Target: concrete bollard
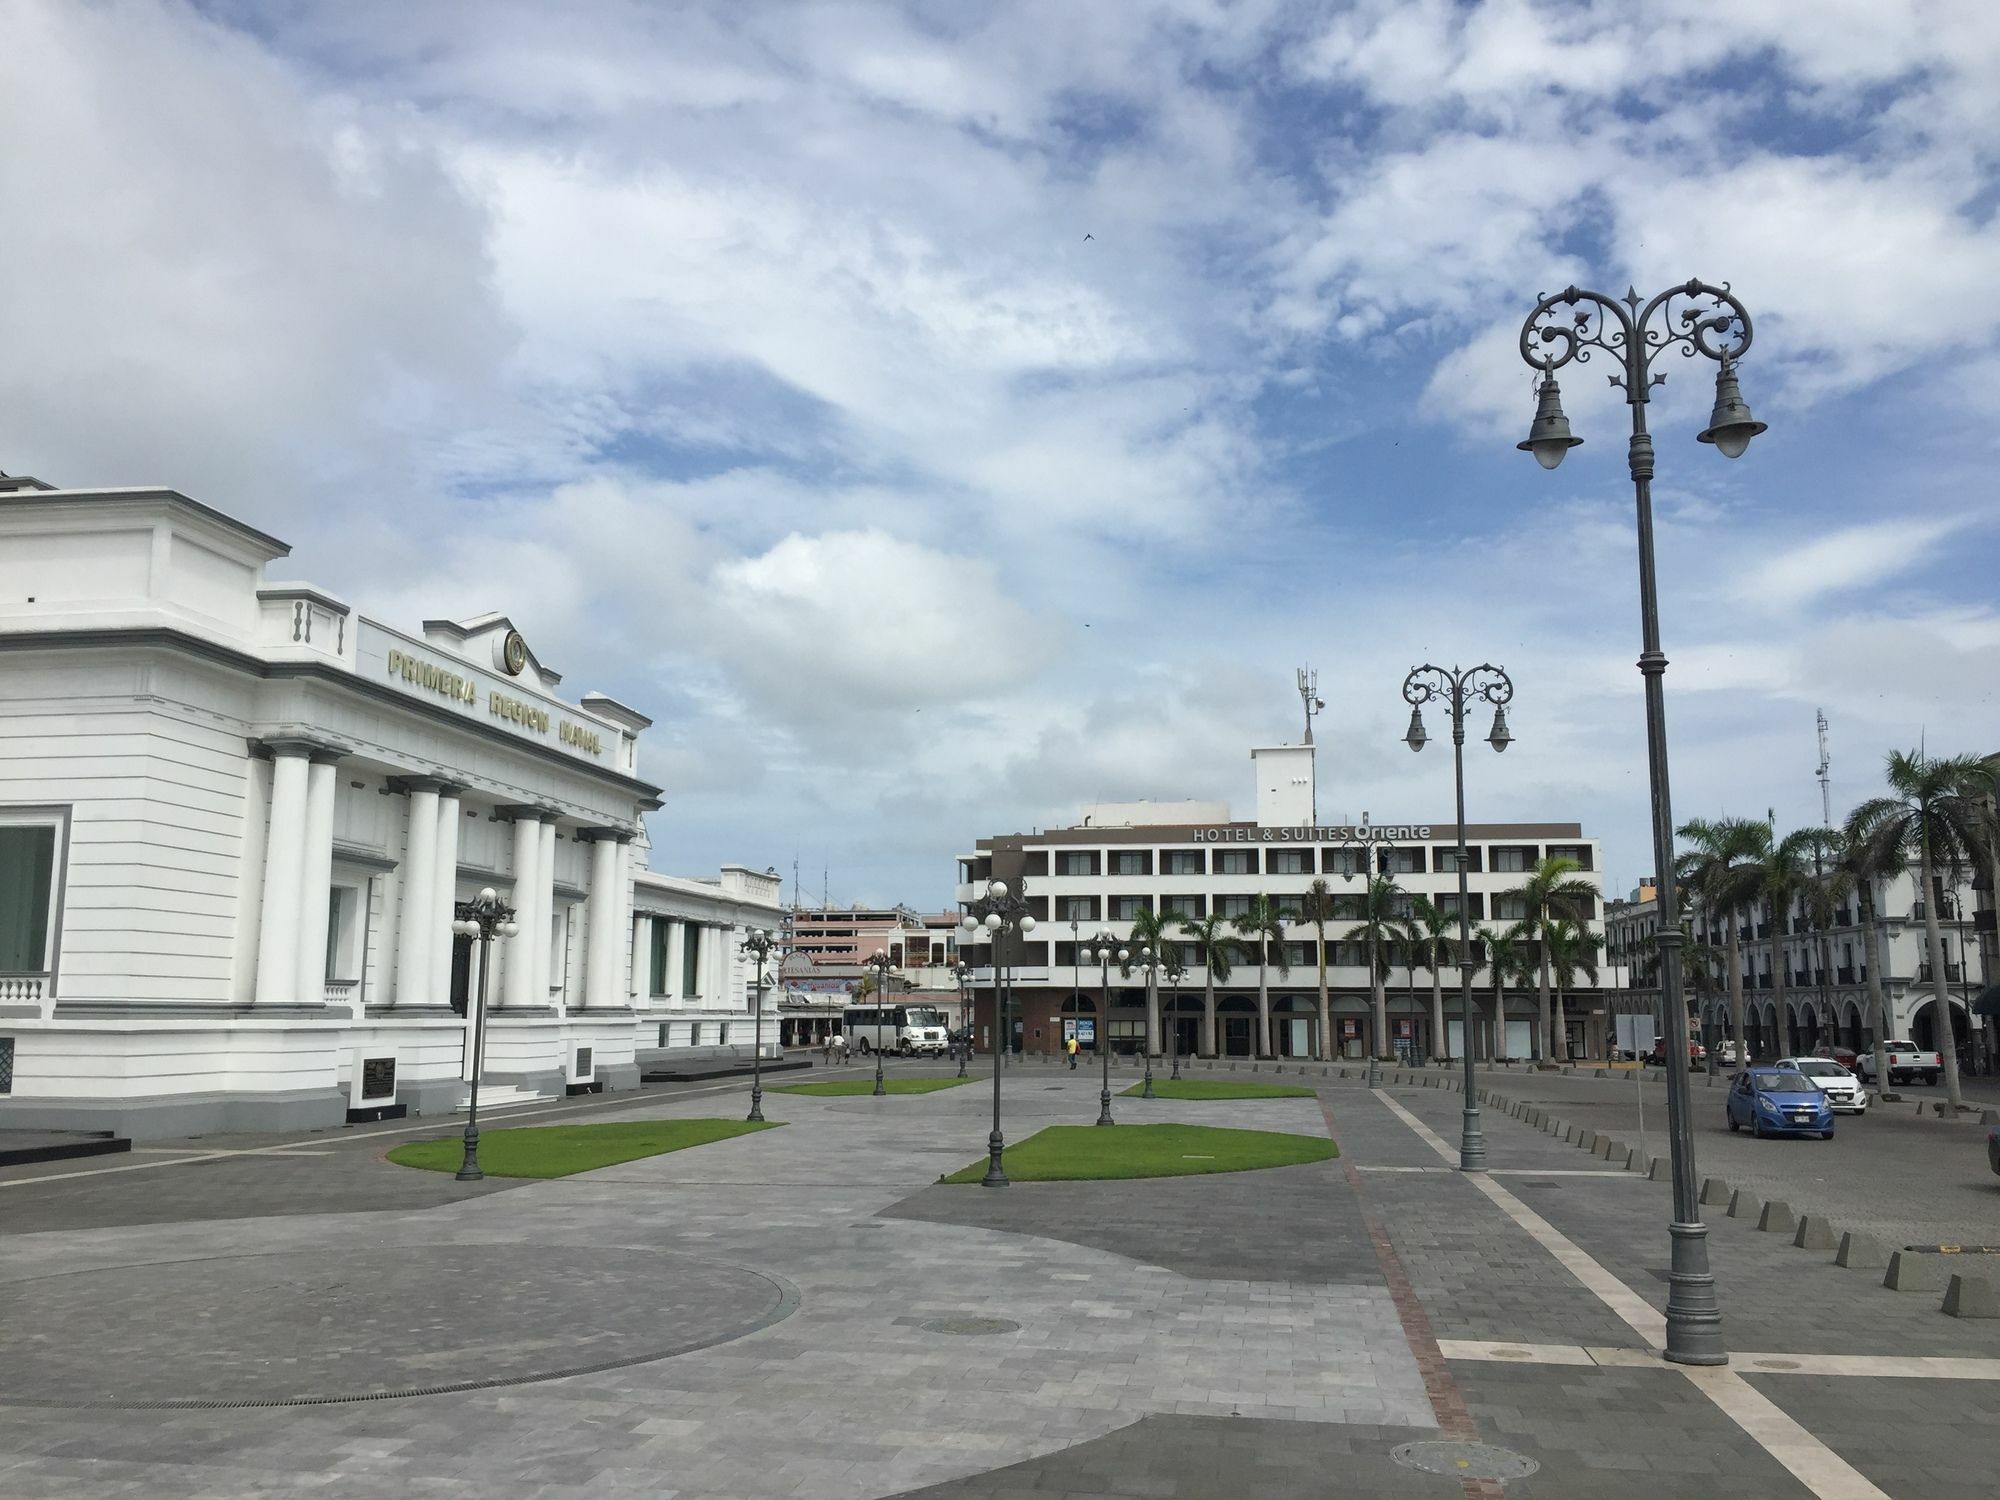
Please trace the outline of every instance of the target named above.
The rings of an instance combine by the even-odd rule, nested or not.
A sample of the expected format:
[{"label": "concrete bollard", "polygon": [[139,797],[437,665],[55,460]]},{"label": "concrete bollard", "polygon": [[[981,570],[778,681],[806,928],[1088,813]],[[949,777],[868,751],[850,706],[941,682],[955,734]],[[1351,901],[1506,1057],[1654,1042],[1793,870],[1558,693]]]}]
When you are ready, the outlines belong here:
[{"label": "concrete bollard", "polygon": [[1882,1285],[1891,1290],[1901,1292],[1937,1292],[1941,1283],[1939,1269],[1930,1256],[1900,1250],[1891,1254]]},{"label": "concrete bollard", "polygon": [[1820,1251],[1836,1249],[1837,1240],[1831,1226],[1823,1216],[1808,1214],[1800,1219],[1793,1240],[1794,1247]]},{"label": "concrete bollard", "polygon": [[1651,1161],[1648,1172],[1648,1178],[1652,1181],[1669,1181],[1671,1177],[1671,1161],[1669,1157],[1656,1157]]},{"label": "concrete bollard", "polygon": [[2000,1124],[2000,1110],[1989,1108],[1981,1111],[1979,1124],[1989,1126]]},{"label": "concrete bollard", "polygon": [[1950,1277],[1941,1309],[1946,1315],[1962,1318],[2000,1318],[2000,1301],[1991,1282],[1985,1278],[1956,1272]]},{"label": "concrete bollard", "polygon": [[1609,1161],[1620,1148],[1619,1143],[1607,1136],[1600,1136],[1594,1149],[1594,1155]]},{"label": "concrete bollard", "polygon": [[1650,1176],[1654,1161],[1650,1154],[1641,1149],[1634,1148],[1627,1166],[1629,1170],[1645,1175]]},{"label": "concrete bollard", "polygon": [[1730,1201],[1731,1191],[1729,1185],[1724,1179],[1710,1177],[1703,1180],[1698,1201],[1702,1206],[1723,1205]]},{"label": "concrete bollard", "polygon": [[1764,1202],[1747,1189],[1738,1188],[1731,1195],[1727,1212],[1729,1217],[1751,1220],[1756,1220],[1761,1214]]},{"label": "concrete bollard", "polygon": [[1782,1200],[1771,1200],[1765,1204],[1757,1225],[1759,1230],[1767,1232],[1790,1234],[1796,1230],[1797,1222],[1790,1205]]},{"label": "concrete bollard", "polygon": [[1876,1238],[1867,1234],[1849,1231],[1842,1234],[1835,1258],[1835,1264],[1843,1267],[1863,1269],[1882,1269],[1887,1266],[1889,1254],[1885,1246]]},{"label": "concrete bollard", "polygon": [[1586,1128],[1580,1131],[1577,1143],[1579,1147],[1587,1151],[1594,1151],[1599,1134],[1593,1130]]}]

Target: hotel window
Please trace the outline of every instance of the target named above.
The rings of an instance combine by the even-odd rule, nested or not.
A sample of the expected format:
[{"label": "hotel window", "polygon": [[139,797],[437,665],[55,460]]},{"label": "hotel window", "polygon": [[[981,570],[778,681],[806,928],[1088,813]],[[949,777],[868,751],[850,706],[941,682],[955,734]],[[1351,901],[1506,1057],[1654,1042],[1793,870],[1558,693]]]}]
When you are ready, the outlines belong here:
[{"label": "hotel window", "polygon": [[1321,851],[1321,871],[1328,875],[1357,876],[1363,867],[1360,851],[1349,848],[1328,848]]},{"label": "hotel window", "polygon": [[1135,921],[1141,912],[1149,912],[1151,908],[1150,897],[1136,896],[1115,896],[1111,898],[1111,920],[1121,922]]},{"label": "hotel window", "polygon": [[1162,853],[1163,865],[1162,874],[1170,876],[1202,875],[1206,873],[1205,850],[1169,850]]},{"label": "hotel window", "polygon": [[1550,857],[1561,857],[1574,860],[1583,870],[1592,869],[1591,850],[1588,845],[1552,845],[1547,849]]},{"label": "hotel window", "polygon": [[1100,919],[1098,898],[1091,896],[1071,896],[1060,898],[1057,904],[1056,919],[1060,921],[1096,921]]},{"label": "hotel window", "polygon": [[41,976],[51,971],[54,943],[55,889],[61,822],[49,816],[0,812],[0,975]]},{"label": "hotel window", "polygon": [[1271,851],[1269,855],[1269,872],[1273,874],[1300,875],[1312,873],[1312,855],[1310,849],[1281,849]]},{"label": "hotel window", "polygon": [[1205,914],[1205,898],[1198,895],[1166,895],[1161,898],[1161,913],[1166,916],[1200,918]]},{"label": "hotel window", "polygon": [[1316,968],[1315,944],[1302,942],[1288,942],[1281,945],[1285,964],[1293,968]]},{"label": "hotel window", "polygon": [[703,927],[695,923],[689,922],[684,924],[684,942],[681,981],[681,996],[688,998],[695,997],[699,993]]},{"label": "hotel window", "polygon": [[1421,848],[1397,848],[1388,851],[1385,857],[1386,871],[1392,874],[1406,874],[1425,873],[1424,852]]},{"label": "hotel window", "polygon": [[1229,919],[1248,915],[1253,897],[1246,895],[1221,895],[1214,898],[1214,909],[1217,916]]},{"label": "hotel window", "polygon": [[1219,850],[1216,855],[1215,873],[1226,875],[1248,875],[1258,873],[1257,856],[1255,850]]},{"label": "hotel window", "polygon": [[1111,874],[1119,876],[1142,876],[1151,874],[1149,851],[1116,851],[1111,856]]},{"label": "hotel window", "polygon": [[1493,846],[1492,851],[1492,870],[1497,873],[1523,873],[1530,869],[1536,859],[1536,854],[1533,846]]},{"label": "hotel window", "polygon": [[[1450,874],[1456,872],[1453,846],[1432,846],[1432,867],[1436,872]],[[1468,845],[1466,870],[1468,874],[1482,872],[1481,848]]]},{"label": "hotel window", "polygon": [[1519,895],[1495,894],[1492,901],[1493,919],[1497,921],[1524,921],[1528,915],[1526,898]]},{"label": "hotel window", "polygon": [[1098,874],[1098,855],[1096,851],[1061,851],[1056,856],[1056,875],[1061,876],[1094,876]]}]

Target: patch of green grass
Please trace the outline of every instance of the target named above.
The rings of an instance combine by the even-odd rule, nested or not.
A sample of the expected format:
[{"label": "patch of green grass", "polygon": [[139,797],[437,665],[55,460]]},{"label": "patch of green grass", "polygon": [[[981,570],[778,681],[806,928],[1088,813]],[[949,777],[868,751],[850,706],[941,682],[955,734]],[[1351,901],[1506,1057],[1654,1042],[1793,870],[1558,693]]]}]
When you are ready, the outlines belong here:
[{"label": "patch of green grass", "polygon": [[[488,1177],[555,1178],[769,1129],[781,1123],[715,1119],[674,1119],[631,1122],[481,1130],[478,1151],[480,1167]],[[389,1161],[425,1170],[457,1172],[463,1158],[461,1135],[400,1144],[388,1152]]]},{"label": "patch of green grass", "polygon": [[[1005,1151],[1002,1164],[1010,1179],[1016,1182],[1129,1179],[1252,1170],[1326,1160],[1339,1154],[1335,1143],[1326,1137],[1172,1124],[1119,1125],[1113,1126],[1049,1126]],[[984,1175],[987,1163],[982,1159],[942,1179],[949,1184],[978,1183]]]},{"label": "patch of green grass", "polygon": [[[1306,1087],[1257,1082],[1186,1078],[1178,1080],[1156,1078],[1154,1083],[1155,1097],[1182,1100],[1223,1100],[1313,1097],[1315,1091]],[[1124,1096],[1143,1097],[1143,1082],[1123,1091]]]},{"label": "patch of green grass", "polygon": [[[861,1079],[782,1085],[769,1091],[820,1097],[873,1096],[874,1082],[873,1076]],[[900,1095],[929,1093],[977,1081],[973,1078],[935,1077],[894,1078],[885,1078],[884,1086],[887,1093]]]}]

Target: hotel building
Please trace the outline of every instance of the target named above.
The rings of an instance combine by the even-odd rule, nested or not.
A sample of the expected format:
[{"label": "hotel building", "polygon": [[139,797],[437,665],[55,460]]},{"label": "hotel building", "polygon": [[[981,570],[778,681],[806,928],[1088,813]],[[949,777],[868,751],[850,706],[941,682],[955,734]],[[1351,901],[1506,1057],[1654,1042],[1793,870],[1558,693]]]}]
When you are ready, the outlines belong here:
[{"label": "hotel building", "polygon": [[[652,873],[644,815],[663,803],[639,767],[646,716],[600,693],[564,697],[561,678],[499,613],[401,631],[311,584],[266,581],[286,544],[170,489],[62,490],[30,478],[0,478],[0,1126],[114,1130],[134,1137],[313,1127],[355,1117],[453,1110],[466,1092],[470,1003],[483,989],[488,1009],[485,1101],[635,1085],[653,1053],[752,1047],[745,930],[781,926],[778,876],[732,865],[708,880]],[[493,973],[481,974],[479,948],[452,933],[454,905],[490,885],[517,910],[520,936],[493,945]]]},{"label": "hotel building", "polygon": [[[1455,823],[1448,819],[1377,818],[1362,828],[1316,822],[1314,745],[1253,749],[1257,816],[1237,822],[1223,802],[1138,803],[1092,806],[1074,826],[981,838],[958,861],[958,900],[969,904],[997,877],[1023,892],[1036,928],[1005,943],[1013,986],[1011,1046],[1039,1052],[1059,1049],[1065,1019],[1086,1019],[1120,1051],[1138,1051],[1148,1030],[1143,976],[1111,966],[1108,987],[1087,952],[1100,932],[1127,946],[1139,912],[1236,919],[1260,892],[1294,913],[1315,878],[1332,887],[1336,914],[1324,931],[1332,1052],[1362,1058],[1374,1041],[1365,944],[1356,937],[1368,839],[1388,843],[1383,870],[1409,899],[1421,895],[1456,919]],[[1544,855],[1573,857],[1593,884],[1602,865],[1598,845],[1575,823],[1468,824],[1469,898],[1472,924],[1508,924],[1526,915],[1514,890]],[[1311,925],[1295,923],[1265,954],[1275,1056],[1320,1057],[1318,1001],[1321,934]],[[1460,1055],[1459,969],[1448,963],[1442,971],[1445,1023],[1440,1037],[1432,1019],[1432,974],[1420,964],[1412,976],[1398,956],[1387,985],[1388,1049],[1407,1055]],[[1217,1050],[1223,1056],[1250,1057],[1257,1033],[1258,961],[1253,953],[1216,978]],[[1160,1050],[1198,1051],[1207,975],[1193,946],[1180,944],[1187,971],[1176,996],[1162,985]],[[1594,988],[1568,994],[1567,1029],[1577,1056],[1600,1046],[1605,1025],[1602,993]],[[1505,995],[1505,1056],[1531,1056],[1537,1001],[1533,987]],[[1496,998],[1483,968],[1476,971],[1475,1055],[1494,1056]],[[991,1044],[993,944],[974,948],[982,1046]],[[1601,898],[1583,915],[1601,932]]]}]

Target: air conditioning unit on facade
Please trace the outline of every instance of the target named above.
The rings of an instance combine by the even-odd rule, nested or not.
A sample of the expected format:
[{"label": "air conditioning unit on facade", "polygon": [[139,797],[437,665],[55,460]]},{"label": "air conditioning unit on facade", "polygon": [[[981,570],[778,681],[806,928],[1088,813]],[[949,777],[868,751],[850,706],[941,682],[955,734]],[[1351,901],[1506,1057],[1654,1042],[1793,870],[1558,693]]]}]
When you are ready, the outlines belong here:
[{"label": "air conditioning unit on facade", "polygon": [[345,1117],[350,1124],[406,1117],[408,1107],[398,1100],[398,1074],[397,1059],[394,1053],[371,1055],[376,1049],[357,1049],[353,1055],[349,1087],[349,1104]]},{"label": "air conditioning unit on facade", "polygon": [[595,1045],[587,1042],[571,1042],[567,1045],[565,1065],[565,1092],[569,1095],[601,1092],[603,1087],[595,1072]]}]

